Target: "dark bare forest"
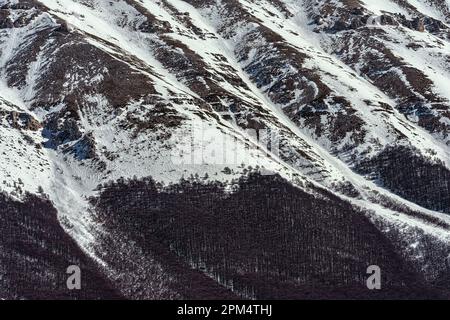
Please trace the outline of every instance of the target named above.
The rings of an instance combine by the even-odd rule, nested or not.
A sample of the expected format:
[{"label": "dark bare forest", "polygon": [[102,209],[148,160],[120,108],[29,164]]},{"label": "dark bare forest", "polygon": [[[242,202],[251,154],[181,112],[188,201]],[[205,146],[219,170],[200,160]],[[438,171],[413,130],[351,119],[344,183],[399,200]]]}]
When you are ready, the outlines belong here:
[{"label": "dark bare forest", "polygon": [[[194,178],[166,187],[157,184],[151,179],[122,181],[102,187],[101,196],[92,200],[97,209],[99,219],[111,233],[118,232],[124,233],[151,254],[165,252],[158,261],[168,269],[183,266],[186,270],[193,269],[214,279],[243,298],[271,299],[358,298],[422,298],[439,297],[401,257],[397,255],[390,243],[362,213],[353,209],[349,204],[323,190],[316,190],[315,196],[303,192],[277,176],[264,176],[254,173],[235,182],[234,190],[228,190],[220,183],[204,183]],[[383,288],[379,291],[371,291],[366,288],[367,267],[371,265],[379,265],[383,272]],[[177,286],[183,298],[200,298],[195,287]],[[185,278],[193,275],[185,272],[177,279],[183,284],[196,282]]]},{"label": "dark bare forest", "polygon": [[[0,193],[0,298],[8,299],[117,299],[121,297],[102,275],[97,265],[83,253],[74,240],[63,230],[58,221],[56,210],[48,200],[29,195],[24,202],[15,201]],[[66,284],[68,276],[65,271],[72,265],[78,265],[83,272],[82,290],[69,291]]]}]

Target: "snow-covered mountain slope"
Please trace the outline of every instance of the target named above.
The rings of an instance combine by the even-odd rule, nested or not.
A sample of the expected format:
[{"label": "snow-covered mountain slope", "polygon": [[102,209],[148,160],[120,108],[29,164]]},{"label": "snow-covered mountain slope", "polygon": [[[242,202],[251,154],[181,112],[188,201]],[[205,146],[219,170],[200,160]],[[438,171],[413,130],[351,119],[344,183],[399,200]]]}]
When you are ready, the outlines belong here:
[{"label": "snow-covered mountain slope", "polygon": [[[450,22],[448,0],[382,0],[332,0],[112,0],[0,0],[0,189],[13,201],[25,201],[28,193],[48,196],[58,213],[59,221],[87,255],[101,265],[106,275],[119,283],[121,293],[130,298],[176,297],[179,291],[169,289],[159,296],[151,286],[174,287],[170,277],[139,291],[126,289],[129,280],[138,281],[142,270],[130,262],[140,256],[142,267],[159,265],[163,259],[148,251],[143,244],[125,245],[126,241],[138,241],[126,233],[128,229],[112,234],[112,225],[101,221],[94,199],[101,203],[109,189],[98,187],[117,181],[150,177],[166,186],[187,178],[206,183],[217,180],[227,185],[227,192],[233,193],[235,180],[247,176],[250,168],[257,168],[265,174],[277,174],[306,194],[335,203],[348,201],[354,210],[366,215],[392,243],[395,251],[430,283],[435,283],[447,269],[446,260],[450,253]],[[126,262],[126,273],[104,252],[113,252]],[[243,288],[234,290],[233,294],[252,296]],[[212,272],[221,286],[225,276]],[[209,282],[197,275],[202,286]]]}]

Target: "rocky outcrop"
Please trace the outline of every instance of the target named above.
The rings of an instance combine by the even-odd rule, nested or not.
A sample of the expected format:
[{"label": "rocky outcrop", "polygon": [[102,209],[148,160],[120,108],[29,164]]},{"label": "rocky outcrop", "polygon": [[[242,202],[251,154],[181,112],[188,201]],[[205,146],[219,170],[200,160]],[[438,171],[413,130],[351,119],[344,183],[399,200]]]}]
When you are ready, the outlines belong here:
[{"label": "rocky outcrop", "polygon": [[17,129],[32,131],[37,131],[42,128],[41,123],[28,113],[16,111],[6,111],[0,109],[0,121],[6,120],[12,128]]}]

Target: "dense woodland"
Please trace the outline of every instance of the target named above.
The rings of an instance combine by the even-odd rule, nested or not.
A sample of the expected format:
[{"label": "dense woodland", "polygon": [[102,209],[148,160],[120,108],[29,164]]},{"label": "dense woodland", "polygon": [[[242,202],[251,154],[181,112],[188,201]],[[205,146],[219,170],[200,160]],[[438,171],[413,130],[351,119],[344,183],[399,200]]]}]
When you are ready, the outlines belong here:
[{"label": "dense woodland", "polygon": [[[419,274],[398,255],[390,241],[360,212],[354,210],[349,204],[322,190],[317,190],[314,196],[301,191],[277,176],[261,176],[252,172],[248,177],[236,181],[231,189],[218,182],[208,182],[194,177],[169,186],[158,185],[150,178],[139,180],[121,180],[101,187],[100,197],[91,199],[95,207],[98,220],[107,232],[99,232],[97,250],[104,260],[117,271],[118,275],[110,274],[105,278],[106,270],[102,270],[80,250],[59,224],[56,211],[50,202],[43,197],[28,195],[23,203],[15,201],[0,193],[0,298],[41,299],[114,299],[118,298],[201,299],[272,298],[279,299],[320,298],[441,298],[446,296],[425,283]],[[369,265],[379,265],[382,270],[382,291],[371,291],[366,288],[366,270]],[[82,268],[82,291],[69,291],[66,286],[66,268],[72,264]],[[448,285],[448,277],[439,277],[441,287]]]},{"label": "dense woodland", "polygon": [[378,183],[402,197],[430,209],[450,214],[450,171],[441,162],[432,162],[413,149],[402,147],[392,147],[385,150],[375,158],[363,162],[358,166],[358,170],[365,174],[371,174]]},{"label": "dense woodland", "polygon": [[[88,258],[84,254],[70,237],[62,229],[57,219],[57,212],[49,201],[29,194],[23,203],[15,201],[0,193],[0,298],[9,299],[116,299],[121,297],[101,275],[95,264]],[[65,271],[72,265],[78,265],[82,271],[82,290],[69,291],[66,284],[68,276]]]},{"label": "dense woodland", "polygon": [[[438,297],[433,290],[427,288],[420,276],[396,254],[391,244],[361,212],[354,211],[350,205],[332,195],[320,190],[313,196],[298,189],[277,176],[261,176],[254,173],[236,182],[234,190],[228,190],[220,183],[204,183],[195,178],[165,187],[156,184],[152,179],[122,181],[102,187],[100,198],[92,199],[97,209],[98,217],[110,234],[122,233],[152,256],[158,251],[158,261],[165,269],[176,268],[192,269],[207,275],[243,298],[275,298],[279,299],[310,298],[422,298]],[[366,286],[366,270],[369,265],[378,265],[382,268],[383,286],[381,291],[369,291]],[[190,283],[192,287],[184,287],[181,297],[204,298],[208,296],[208,288],[203,286],[200,295],[195,289],[196,281],[191,279],[192,274],[183,273],[184,279],[177,279],[185,285]],[[215,287],[213,296],[218,293]]]}]

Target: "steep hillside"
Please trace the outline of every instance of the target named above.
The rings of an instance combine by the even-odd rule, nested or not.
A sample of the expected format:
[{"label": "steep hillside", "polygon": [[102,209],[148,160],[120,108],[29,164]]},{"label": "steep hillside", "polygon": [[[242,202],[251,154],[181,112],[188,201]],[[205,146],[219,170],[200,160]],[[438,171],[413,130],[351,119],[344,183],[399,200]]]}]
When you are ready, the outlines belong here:
[{"label": "steep hillside", "polygon": [[[299,286],[316,285],[321,288],[310,297],[333,296],[319,290],[354,288],[355,296],[361,296],[362,275],[337,272],[343,277],[331,280],[327,274],[336,260],[336,268],[360,269],[373,264],[385,264],[393,279],[407,267],[411,275],[405,288],[394,283],[387,296],[402,296],[413,287],[431,297],[438,291],[446,295],[450,254],[450,28],[449,2],[445,0],[138,0],[0,0],[0,191],[4,192],[0,221],[21,221],[27,216],[26,205],[43,202],[36,214],[46,221],[40,228],[57,229],[71,246],[63,256],[82,255],[94,276],[106,282],[85,297],[102,297],[103,286],[124,298],[284,298]],[[221,241],[237,232],[253,234],[266,244],[276,229],[286,245],[286,255],[280,256],[253,246],[246,240],[226,247]],[[52,239],[30,234],[12,237],[14,228],[6,227],[0,246],[7,249],[21,241],[53,243]],[[241,250],[263,256],[271,262],[264,272],[235,253]],[[265,185],[247,185],[250,172],[256,171],[272,181],[269,188],[278,190],[273,200]],[[231,230],[214,229],[211,221],[220,220],[219,207],[236,223]],[[28,294],[0,282],[1,295],[29,298]],[[183,185],[183,179],[203,184],[205,194],[196,197],[191,185]],[[275,288],[286,282],[294,288],[286,296]],[[199,208],[187,218],[178,215],[192,206],[192,200]],[[159,186],[150,192],[140,184],[150,179]],[[187,228],[185,233],[177,233],[178,224],[186,225],[198,224],[198,229]],[[0,259],[0,271],[9,268],[12,260]],[[244,229],[248,219],[263,229]],[[267,288],[258,285],[265,276],[272,279]],[[290,263],[304,262],[304,270],[295,270]],[[310,270],[319,254],[318,272]],[[14,259],[26,254],[19,245]],[[273,208],[277,203],[292,205],[280,210]],[[340,255],[341,250],[348,251],[350,262]],[[299,250],[299,240],[312,244]],[[181,280],[182,275],[194,280],[189,285]],[[1,281],[15,281],[16,277],[0,277]],[[347,238],[359,237],[354,247]],[[198,236],[209,230],[215,230],[213,235]],[[375,258],[371,255],[378,250],[384,252]],[[262,218],[254,211],[267,213]],[[159,227],[150,228],[150,220]],[[142,270],[154,270],[153,276]]]}]

